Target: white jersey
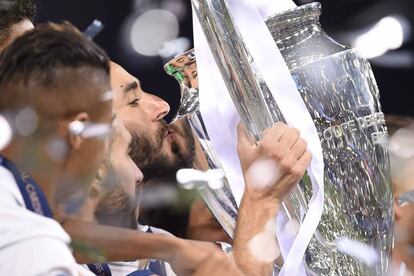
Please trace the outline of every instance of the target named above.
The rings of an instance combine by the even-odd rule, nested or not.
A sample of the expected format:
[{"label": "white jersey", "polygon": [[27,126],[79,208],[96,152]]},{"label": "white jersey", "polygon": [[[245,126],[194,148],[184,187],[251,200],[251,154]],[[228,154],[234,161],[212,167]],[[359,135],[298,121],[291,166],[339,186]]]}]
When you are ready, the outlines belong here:
[{"label": "white jersey", "polygon": [[5,167],[0,166],[0,275],[12,275],[16,276],[23,275],[27,276],[36,275],[54,275],[58,276],[69,275],[94,275],[77,264],[68,246],[70,242],[70,238],[60,225],[59,223],[52,219],[37,214],[26,209],[22,195],[12,174]]}]

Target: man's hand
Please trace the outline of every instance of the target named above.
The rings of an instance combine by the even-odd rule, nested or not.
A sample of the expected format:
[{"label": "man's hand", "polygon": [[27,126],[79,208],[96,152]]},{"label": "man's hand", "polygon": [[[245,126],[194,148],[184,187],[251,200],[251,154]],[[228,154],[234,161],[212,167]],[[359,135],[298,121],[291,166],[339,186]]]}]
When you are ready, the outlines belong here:
[{"label": "man's hand", "polygon": [[179,241],[175,247],[170,249],[170,257],[166,259],[176,274],[181,276],[192,275],[206,259],[208,256],[222,253],[218,247],[213,243],[188,240],[180,239],[177,238]]},{"label": "man's hand", "polygon": [[245,180],[245,190],[240,205],[235,237],[233,244],[233,252],[236,264],[247,275],[272,275],[273,262],[278,258],[280,252],[276,239],[276,216],[280,205],[302,177],[311,159],[311,155],[306,149],[306,142],[301,138],[297,130],[289,127],[282,123],[276,123],[273,127],[264,132],[262,140],[255,145],[251,143],[244,127],[239,124],[238,129],[238,152]]},{"label": "man's hand", "polygon": [[290,128],[284,123],[278,122],[271,128],[265,131],[261,140],[257,145],[252,145],[243,125],[239,123],[238,130],[238,151],[246,185],[245,192],[258,197],[270,197],[276,202],[281,203],[302,177],[311,159],[311,155],[307,150],[307,143],[301,138],[298,130],[294,128]]}]

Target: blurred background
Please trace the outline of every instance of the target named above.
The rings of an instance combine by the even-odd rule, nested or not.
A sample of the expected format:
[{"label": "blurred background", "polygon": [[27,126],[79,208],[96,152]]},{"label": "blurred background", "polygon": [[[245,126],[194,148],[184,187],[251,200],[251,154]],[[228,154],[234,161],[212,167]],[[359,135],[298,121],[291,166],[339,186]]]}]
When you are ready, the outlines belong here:
[{"label": "blurred background", "polygon": [[[111,58],[141,80],[144,90],[155,94],[166,100],[170,105],[173,112],[179,104],[179,94],[178,85],[175,80],[165,74],[162,65],[172,57],[192,47],[192,18],[190,0],[90,0],[86,1],[76,0],[38,0],[38,11],[37,22],[69,20],[82,31],[95,19],[100,20],[105,26],[102,32],[95,38],[96,42],[108,52]],[[356,47],[362,55],[370,59],[380,90],[384,114],[390,114],[414,116],[413,99],[410,82],[414,75],[414,0],[320,0],[323,8],[321,23],[325,30],[340,43]],[[297,5],[305,4],[314,1],[296,0]]]}]

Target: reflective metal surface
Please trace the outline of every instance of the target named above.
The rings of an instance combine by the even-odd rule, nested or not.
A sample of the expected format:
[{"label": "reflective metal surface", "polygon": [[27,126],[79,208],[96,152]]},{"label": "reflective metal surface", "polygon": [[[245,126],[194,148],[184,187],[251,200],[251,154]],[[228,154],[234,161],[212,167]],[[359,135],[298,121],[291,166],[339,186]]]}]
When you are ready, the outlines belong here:
[{"label": "reflective metal surface", "polygon": [[[288,66],[318,130],[324,154],[325,170],[325,201],[324,212],[318,230],[318,239],[314,238],[308,248],[306,263],[310,271],[319,275],[383,275],[389,273],[389,259],[392,243],[393,216],[388,153],[382,144],[387,132],[379,101],[379,92],[369,62],[357,56],[354,51],[336,43],[322,30],[319,23],[320,3],[309,4],[270,18],[266,22]],[[361,242],[372,247],[378,255],[379,261],[369,266],[357,259],[340,253],[335,245],[339,237],[344,237]],[[310,199],[308,192],[305,196]]]},{"label": "reflective metal surface", "polygon": [[[354,51],[338,44],[325,34],[318,21],[320,13],[320,4],[313,3],[283,13],[267,19],[266,23],[279,47],[318,130],[324,153],[325,169],[325,198],[324,213],[317,231],[308,248],[305,259],[308,275],[386,275],[390,273],[389,260],[393,237],[392,230],[393,218],[388,153],[381,144],[387,133],[379,102],[379,92],[368,61],[357,56]],[[234,25],[224,0],[193,0],[193,4],[216,61],[220,68],[230,94],[244,122],[255,138],[259,139],[263,130],[282,118],[276,104],[270,95],[257,70]],[[343,254],[337,247],[337,242],[342,236],[369,246],[378,257],[374,263],[367,263],[349,253]],[[302,181],[301,190],[288,200],[294,210],[288,211],[301,218],[299,214],[302,191],[308,201],[310,197],[310,186]]]},{"label": "reflective metal surface", "polygon": [[164,68],[167,74],[174,77],[178,81],[180,85],[181,91],[181,96],[179,108],[176,115],[174,116],[173,121],[181,118],[198,110],[199,103],[198,90],[197,69],[196,64],[195,55],[193,50],[189,50],[181,55],[177,56],[166,64],[165,64]]}]

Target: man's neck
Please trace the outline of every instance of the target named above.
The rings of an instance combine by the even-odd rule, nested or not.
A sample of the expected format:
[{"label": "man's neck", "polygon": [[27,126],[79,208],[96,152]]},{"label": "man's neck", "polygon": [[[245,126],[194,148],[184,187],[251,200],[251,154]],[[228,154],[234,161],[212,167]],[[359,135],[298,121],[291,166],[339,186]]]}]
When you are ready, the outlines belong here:
[{"label": "man's neck", "polygon": [[100,215],[97,219],[99,223],[104,225],[117,227],[129,229],[133,230],[137,230],[137,222],[132,218],[126,214],[122,213],[118,213],[120,214],[113,214],[105,216],[105,220]]},{"label": "man's neck", "polygon": [[137,225],[137,219],[135,213],[135,212],[128,210],[122,209],[118,210],[114,210],[114,209],[110,212],[99,212],[99,208],[95,214],[96,219],[99,223],[104,225],[124,228],[133,230],[137,230],[138,226]]}]

